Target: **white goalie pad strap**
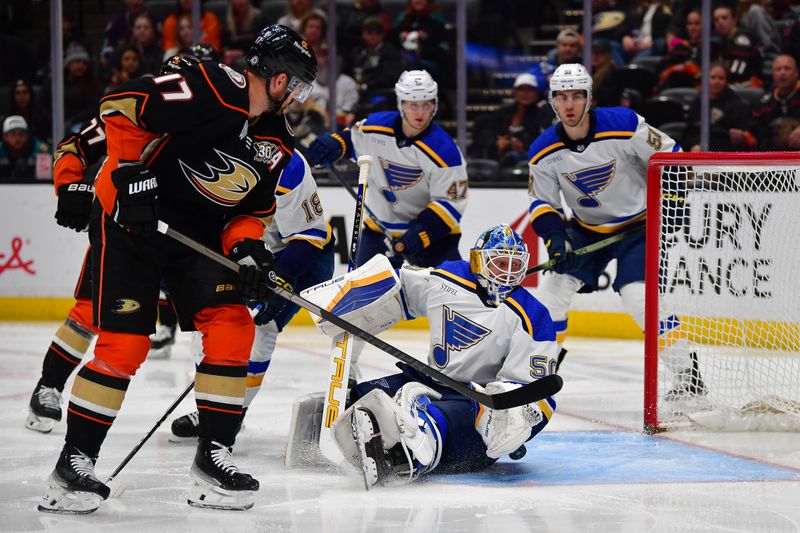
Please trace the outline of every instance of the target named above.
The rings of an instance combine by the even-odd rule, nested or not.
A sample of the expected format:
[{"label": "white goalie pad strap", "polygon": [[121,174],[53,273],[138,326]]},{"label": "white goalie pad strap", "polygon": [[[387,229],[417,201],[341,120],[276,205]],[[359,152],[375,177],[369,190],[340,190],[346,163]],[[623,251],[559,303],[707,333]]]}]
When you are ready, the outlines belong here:
[{"label": "white goalie pad strap", "polygon": [[[497,459],[516,450],[530,438],[533,427],[540,423],[544,418],[541,408],[535,403],[531,403],[515,408],[503,410],[495,410],[481,405],[475,421],[475,426],[487,447],[486,455],[491,458]],[[487,394],[496,394],[509,391],[517,388],[522,385],[506,382],[491,382],[481,391]]]},{"label": "white goalie pad strap", "polygon": [[[403,316],[399,293],[401,287],[399,278],[388,259],[382,255],[376,255],[362,266],[344,275],[314,286],[302,291],[301,296],[371,334],[376,334],[389,328],[401,320]],[[340,328],[314,315],[316,326],[328,336],[334,337],[343,332]]]},{"label": "white goalie pad strap", "polygon": [[384,449],[389,450],[401,441],[400,426],[416,427],[416,423],[408,414],[403,412],[394,400],[380,389],[374,389],[348,408],[332,425],[333,439],[347,461],[355,466],[359,466],[359,459],[360,455],[351,428],[351,421],[354,409],[358,407],[364,407],[370,410],[377,419],[383,442]]},{"label": "white goalie pad strap", "polygon": [[[422,417],[418,410],[424,410],[431,400],[437,400],[441,398],[441,394],[418,382],[411,382],[399,388],[395,395],[394,399],[402,411],[409,414],[414,420],[414,427],[400,427],[403,443],[407,446],[414,457],[423,465],[434,465],[440,459],[441,447],[437,443],[441,439],[436,426],[428,416]],[[433,426],[429,428],[425,425],[429,423]]]}]

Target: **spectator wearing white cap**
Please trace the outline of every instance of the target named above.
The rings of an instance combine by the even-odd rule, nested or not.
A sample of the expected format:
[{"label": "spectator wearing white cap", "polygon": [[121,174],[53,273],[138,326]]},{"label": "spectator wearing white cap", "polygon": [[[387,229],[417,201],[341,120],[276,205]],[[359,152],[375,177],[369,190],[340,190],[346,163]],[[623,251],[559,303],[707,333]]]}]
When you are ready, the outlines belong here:
[{"label": "spectator wearing white cap", "polygon": [[527,148],[542,130],[540,112],[543,107],[544,101],[535,76],[529,73],[523,73],[516,77],[513,87],[513,103],[477,118],[473,135],[472,156],[498,161],[502,167],[512,167],[521,161],[527,160]]},{"label": "spectator wearing white cap", "polygon": [[2,144],[0,144],[0,182],[8,183],[13,182],[30,182],[35,181],[36,173],[36,159],[39,154],[49,155],[49,149],[47,145],[30,135],[28,125],[24,118],[19,115],[12,115],[3,120],[3,127]]}]

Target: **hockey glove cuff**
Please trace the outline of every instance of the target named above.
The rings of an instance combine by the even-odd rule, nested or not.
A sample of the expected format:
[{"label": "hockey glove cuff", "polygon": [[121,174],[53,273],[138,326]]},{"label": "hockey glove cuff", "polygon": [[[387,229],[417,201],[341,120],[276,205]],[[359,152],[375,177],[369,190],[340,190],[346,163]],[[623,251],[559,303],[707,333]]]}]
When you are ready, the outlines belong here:
[{"label": "hockey glove cuff", "polygon": [[158,215],[157,211],[158,201],[158,184],[155,176],[144,166],[137,163],[120,167],[111,172],[111,179],[117,190],[117,196],[113,219],[121,226],[127,229],[130,233],[145,236],[150,236],[155,234],[157,230]]},{"label": "hockey glove cuff", "polygon": [[568,236],[566,232],[561,231],[542,236],[548,253],[549,260],[555,260],[556,264],[550,269],[560,274],[565,274],[575,269],[577,265],[577,257],[571,251],[571,247]]},{"label": "hockey glove cuff", "polygon": [[236,290],[246,298],[258,301],[267,301],[272,294],[271,287],[275,286],[277,275],[273,269],[273,256],[266,243],[260,240],[247,238],[240,241],[231,248],[228,257],[240,264],[236,285]]},{"label": "hockey glove cuff", "polygon": [[94,188],[91,184],[83,183],[71,183],[62,185],[58,189],[58,198],[57,209],[55,215],[56,222],[61,226],[69,228],[79,232],[87,229],[90,218],[92,203],[94,199]]},{"label": "hockey glove cuff", "polygon": [[318,136],[310,145],[305,155],[310,166],[318,166],[336,162],[345,154],[347,147],[343,138],[336,134]]}]

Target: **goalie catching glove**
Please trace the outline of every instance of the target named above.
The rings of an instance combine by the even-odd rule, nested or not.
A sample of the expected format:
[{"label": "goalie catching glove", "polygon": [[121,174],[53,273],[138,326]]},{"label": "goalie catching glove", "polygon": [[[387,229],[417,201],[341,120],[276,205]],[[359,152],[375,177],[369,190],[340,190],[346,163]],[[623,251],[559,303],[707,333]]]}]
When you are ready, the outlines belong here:
[{"label": "goalie catching glove", "polygon": [[[555,401],[550,398],[539,402],[524,405],[514,408],[502,410],[497,410],[479,404],[475,422],[475,428],[481,436],[487,448],[486,455],[491,458],[498,459],[517,450],[520,446],[538,433],[548,422],[555,408]],[[489,383],[484,389],[478,385],[472,384],[474,389],[485,394],[498,394],[520,388],[520,384],[508,382],[497,381]]]},{"label": "goalie catching glove", "polygon": [[[265,242],[256,239],[246,238],[236,243],[229,252],[228,257],[240,264],[236,284],[236,290],[246,298],[260,302],[267,302],[272,296],[272,288],[278,285],[279,277],[273,268],[273,255]],[[281,283],[287,283],[281,277]]]}]

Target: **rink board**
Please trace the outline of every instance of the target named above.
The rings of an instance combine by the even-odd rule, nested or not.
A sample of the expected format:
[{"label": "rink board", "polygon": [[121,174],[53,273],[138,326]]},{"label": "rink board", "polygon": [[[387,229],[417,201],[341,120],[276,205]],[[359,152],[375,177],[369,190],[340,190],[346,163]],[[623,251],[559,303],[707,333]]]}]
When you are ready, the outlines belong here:
[{"label": "rink board", "polygon": [[496,486],[626,484],[767,481],[800,481],[800,471],[664,439],[660,437],[617,431],[573,432],[544,432],[526,444],[528,454],[517,462],[505,456],[493,466],[481,472],[465,474],[435,476],[430,478],[439,483]]}]

